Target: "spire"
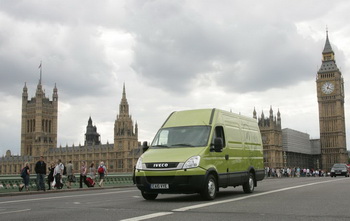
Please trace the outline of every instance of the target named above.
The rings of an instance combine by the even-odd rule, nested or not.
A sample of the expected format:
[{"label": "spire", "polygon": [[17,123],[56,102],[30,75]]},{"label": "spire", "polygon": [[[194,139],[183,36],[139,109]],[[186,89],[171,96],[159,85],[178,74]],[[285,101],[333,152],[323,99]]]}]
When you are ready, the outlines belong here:
[{"label": "spire", "polygon": [[26,85],[26,81],[23,89],[23,92],[27,92],[28,90]]},{"label": "spire", "polygon": [[269,113],[270,115],[270,120],[274,119],[273,118],[273,113],[272,106],[271,104]]},{"label": "spire", "polygon": [[27,100],[28,96],[28,88],[27,90],[26,81],[25,84],[23,88],[22,98],[25,100]]},{"label": "spire", "polygon": [[123,90],[122,97],[119,107],[119,115],[122,116],[129,116],[129,107],[126,96],[125,83],[123,85]]},{"label": "spire", "polygon": [[339,71],[335,61],[334,53],[331,46],[328,35],[328,28],[326,31],[326,40],[324,49],[322,53],[322,58],[323,56],[322,63],[322,64],[319,70],[318,74],[323,73],[328,73],[334,71]]},{"label": "spire", "polygon": [[327,27],[326,34],[326,41],[324,49],[322,53],[324,54],[329,53],[334,53],[332,49],[331,45],[329,41],[328,33],[328,29]]},{"label": "spire", "polygon": [[41,86],[42,76],[42,62],[41,60],[39,67],[38,67],[40,70],[40,74],[39,83]]},{"label": "spire", "polygon": [[123,83],[123,89],[122,98],[125,99],[126,99],[125,85],[125,83]]},{"label": "spire", "polygon": [[56,92],[58,92],[56,84],[56,82],[53,90],[53,96],[52,94],[53,101],[57,102],[58,100],[58,93]]},{"label": "spire", "polygon": [[255,114],[257,114],[254,106],[253,117],[255,119],[257,119],[257,115]]},{"label": "spire", "polygon": [[88,126],[92,126],[92,120],[90,115],[88,122]]}]

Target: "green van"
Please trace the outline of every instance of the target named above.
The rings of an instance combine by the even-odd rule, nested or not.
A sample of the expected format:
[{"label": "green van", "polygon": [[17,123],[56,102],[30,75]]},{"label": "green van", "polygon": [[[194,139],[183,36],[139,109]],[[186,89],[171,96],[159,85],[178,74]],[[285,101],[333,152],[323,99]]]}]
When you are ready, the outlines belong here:
[{"label": "green van", "polygon": [[263,149],[260,131],[255,119],[246,117],[229,112],[217,109],[201,109],[195,110],[178,111],[171,113],[156,135],[149,148],[146,141],[143,145],[144,152],[138,160],[135,169],[135,183],[145,200],[155,200],[158,194],[177,193],[200,193],[203,198],[207,200],[213,200],[216,196],[219,187],[237,186],[242,185],[245,193],[252,193],[257,185],[257,181],[261,181],[264,177],[263,156]]}]

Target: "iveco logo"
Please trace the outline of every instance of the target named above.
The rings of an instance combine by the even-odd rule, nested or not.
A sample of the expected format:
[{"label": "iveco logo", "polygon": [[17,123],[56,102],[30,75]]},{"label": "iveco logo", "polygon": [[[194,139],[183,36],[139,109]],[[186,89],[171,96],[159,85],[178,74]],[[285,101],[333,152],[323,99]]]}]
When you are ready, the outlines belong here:
[{"label": "iveco logo", "polygon": [[165,168],[169,166],[168,163],[155,163],[154,165],[153,163],[153,168]]}]

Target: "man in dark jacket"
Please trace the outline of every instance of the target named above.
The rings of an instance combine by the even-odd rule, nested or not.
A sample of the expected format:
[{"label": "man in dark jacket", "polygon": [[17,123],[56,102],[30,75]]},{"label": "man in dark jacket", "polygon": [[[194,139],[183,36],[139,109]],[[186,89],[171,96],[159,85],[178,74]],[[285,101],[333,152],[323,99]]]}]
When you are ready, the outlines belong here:
[{"label": "man in dark jacket", "polygon": [[35,171],[37,175],[37,190],[44,190],[45,192],[45,183],[44,181],[46,173],[46,162],[45,164],[43,156],[40,156],[40,160],[36,163],[35,167]]}]

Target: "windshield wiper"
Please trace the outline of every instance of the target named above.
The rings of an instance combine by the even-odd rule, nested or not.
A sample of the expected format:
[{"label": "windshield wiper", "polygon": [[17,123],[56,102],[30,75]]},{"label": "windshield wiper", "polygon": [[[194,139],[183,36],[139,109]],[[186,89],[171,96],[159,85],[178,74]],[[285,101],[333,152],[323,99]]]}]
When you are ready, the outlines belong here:
[{"label": "windshield wiper", "polygon": [[178,144],[173,144],[170,146],[183,146],[194,147],[194,146],[190,144],[180,143]]}]

